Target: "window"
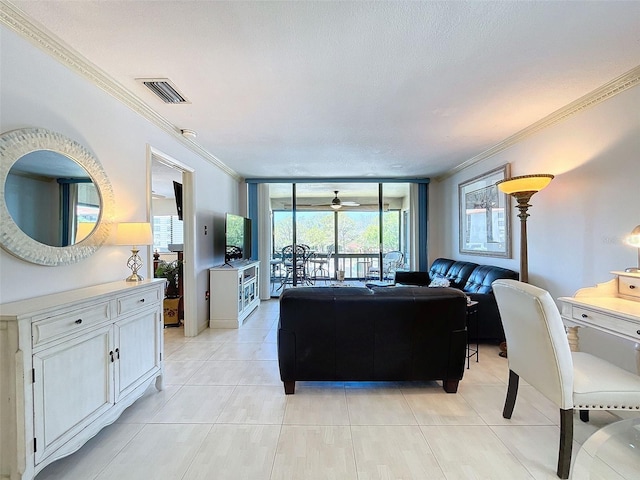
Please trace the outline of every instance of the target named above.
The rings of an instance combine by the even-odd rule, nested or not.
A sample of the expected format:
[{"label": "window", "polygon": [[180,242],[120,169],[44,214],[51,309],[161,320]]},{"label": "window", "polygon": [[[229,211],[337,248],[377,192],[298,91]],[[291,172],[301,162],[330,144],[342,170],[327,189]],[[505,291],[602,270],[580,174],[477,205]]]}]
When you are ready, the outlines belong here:
[{"label": "window", "polygon": [[169,253],[168,244],[183,244],[183,221],[179,220],[177,215],[163,215],[161,216],[154,216],[153,227],[153,233],[154,239],[153,250],[162,253]]}]

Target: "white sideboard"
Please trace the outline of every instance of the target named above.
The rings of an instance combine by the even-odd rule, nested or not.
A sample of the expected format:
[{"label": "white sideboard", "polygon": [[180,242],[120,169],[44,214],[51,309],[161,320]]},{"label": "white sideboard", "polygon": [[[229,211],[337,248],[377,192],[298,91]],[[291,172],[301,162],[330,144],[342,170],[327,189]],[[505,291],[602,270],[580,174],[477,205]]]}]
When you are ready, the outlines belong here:
[{"label": "white sideboard", "polygon": [[164,290],[164,279],[130,282],[121,281],[0,305],[0,477],[15,480],[30,480],[48,464],[77,450],[104,427],[114,422],[126,408],[139,398],[154,380],[156,388],[162,389],[163,365],[162,302]]},{"label": "white sideboard", "polygon": [[247,317],[260,303],[259,292],[259,271],[260,265],[258,261],[246,261],[218,267],[210,268],[210,328],[239,328]]},{"label": "white sideboard", "polygon": [[579,342],[578,327],[590,327],[609,334],[635,342],[635,347],[637,352],[636,359],[640,373],[640,274],[618,271],[614,271],[615,278],[607,282],[578,290],[573,297],[564,297],[558,298],[562,305],[561,315],[566,326],[570,346],[573,351],[579,351]]}]

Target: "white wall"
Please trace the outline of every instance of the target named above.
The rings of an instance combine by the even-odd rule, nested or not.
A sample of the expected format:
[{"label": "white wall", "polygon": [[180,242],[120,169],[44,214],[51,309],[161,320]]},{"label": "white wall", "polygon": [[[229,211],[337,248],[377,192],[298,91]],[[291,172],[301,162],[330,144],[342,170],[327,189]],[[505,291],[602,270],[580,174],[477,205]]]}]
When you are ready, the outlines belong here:
[{"label": "white wall", "polygon": [[[197,319],[200,327],[206,326],[208,318],[208,302],[204,299],[208,287],[208,268],[213,265],[213,230],[214,218],[239,209],[239,187],[237,181],[188,149],[177,140],[94,85],[5,27],[0,27],[1,56],[0,83],[0,132],[29,127],[42,127],[62,134],[85,146],[101,162],[114,190],[116,221],[148,221],[149,203],[147,184],[147,145],[151,146],[195,169],[196,223],[195,267],[197,276]],[[0,303],[122,279],[127,275],[126,259],[131,254],[126,248],[106,245],[88,259],[69,266],[45,267],[27,263],[0,249]],[[152,260],[149,249],[141,252],[149,273]],[[208,235],[203,234],[207,225]]]},{"label": "white wall", "polygon": [[[578,289],[607,281],[614,277],[608,272],[635,265],[638,251],[623,244],[622,240],[640,221],[640,88],[635,87],[570,117],[538,133],[502,152],[441,182],[433,182],[431,190],[429,245],[429,261],[441,256],[519,270],[520,220],[516,217],[517,210],[512,207],[512,260],[460,254],[458,250],[458,184],[505,163],[510,163],[512,176],[539,173],[550,173],[556,176],[547,188],[532,197],[528,226],[529,282],[549,290],[553,297],[570,296]],[[581,329],[581,349],[595,352],[635,372],[633,344]]]},{"label": "white wall", "polygon": [[164,216],[177,215],[176,201],[173,197],[169,199],[152,199],[152,211],[153,215]]}]

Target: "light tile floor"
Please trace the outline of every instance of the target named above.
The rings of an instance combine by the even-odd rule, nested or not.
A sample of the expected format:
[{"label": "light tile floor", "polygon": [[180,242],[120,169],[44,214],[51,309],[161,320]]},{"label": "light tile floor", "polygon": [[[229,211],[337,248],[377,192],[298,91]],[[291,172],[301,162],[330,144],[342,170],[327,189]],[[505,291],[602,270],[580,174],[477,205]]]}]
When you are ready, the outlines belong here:
[{"label": "light tile floor", "polygon": [[[285,396],[279,376],[276,352],[277,299],[262,303],[239,330],[208,329],[195,338],[184,338],[182,328],[165,329],[165,389],[160,393],[152,387],[112,425],[104,429],[75,454],[49,465],[37,476],[37,480],[147,479],[162,480],[228,479],[267,480],[471,479],[555,479],[559,434],[557,408],[523,381],[512,420],[501,418],[508,374],[507,360],[498,356],[497,346],[481,345],[479,364],[472,361],[456,394],[446,394],[438,382],[406,383],[297,382],[295,395]],[[620,419],[609,412],[592,412],[589,424],[575,420],[574,459],[580,445],[599,428]]]}]

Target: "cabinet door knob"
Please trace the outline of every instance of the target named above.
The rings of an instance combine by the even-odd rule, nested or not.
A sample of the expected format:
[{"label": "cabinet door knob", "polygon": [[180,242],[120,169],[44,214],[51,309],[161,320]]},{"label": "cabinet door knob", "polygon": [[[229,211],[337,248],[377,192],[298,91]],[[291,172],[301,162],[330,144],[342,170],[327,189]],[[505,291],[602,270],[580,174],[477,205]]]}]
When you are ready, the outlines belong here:
[{"label": "cabinet door knob", "polygon": [[630,285],[629,287],[630,289],[634,289],[637,287],[634,285]]},{"label": "cabinet door knob", "polygon": [[117,359],[121,359],[120,358],[119,348],[117,348],[115,349],[116,357]]},{"label": "cabinet door knob", "polygon": [[82,323],[82,319],[78,319],[73,323],[80,325]]},{"label": "cabinet door knob", "polygon": [[145,301],[145,299],[143,298],[139,301],[142,303],[146,302]]},{"label": "cabinet door knob", "polygon": [[640,334],[640,330],[637,330],[636,334],[637,333],[639,336]]},{"label": "cabinet door knob", "polygon": [[112,351],[109,352],[110,357],[112,364],[114,361],[114,352]]},{"label": "cabinet door knob", "polygon": [[588,318],[588,315],[583,313],[581,316],[583,318]]}]

